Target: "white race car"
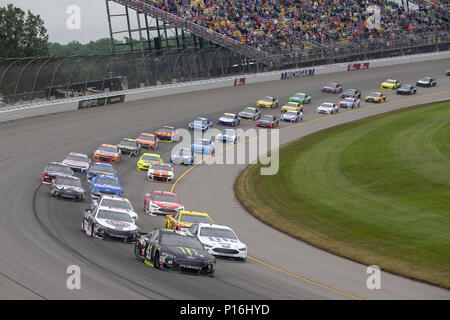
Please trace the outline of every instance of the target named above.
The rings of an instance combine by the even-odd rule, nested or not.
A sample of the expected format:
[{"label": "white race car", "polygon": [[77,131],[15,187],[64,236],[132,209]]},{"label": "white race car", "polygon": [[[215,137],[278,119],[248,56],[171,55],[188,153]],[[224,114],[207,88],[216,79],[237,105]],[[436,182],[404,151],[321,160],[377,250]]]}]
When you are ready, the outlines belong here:
[{"label": "white race car", "polygon": [[353,98],[351,97],[347,97],[349,98],[344,98],[343,100],[339,102],[339,108],[345,108],[350,109],[359,108],[360,106],[360,99]]},{"label": "white race car", "polygon": [[172,182],[174,178],[174,171],[171,165],[166,163],[152,163],[149,168],[147,174],[149,180],[154,181],[168,182]]},{"label": "white race car", "polygon": [[126,198],[113,195],[103,195],[97,199],[93,199],[92,206],[90,208],[94,210],[97,206],[105,208],[109,208],[123,210],[127,211],[127,212],[135,222],[138,220],[138,215],[134,210],[132,205],[130,201]]},{"label": "white race car", "polygon": [[211,255],[238,259],[246,261],[247,255],[247,246],[239,240],[235,233],[230,227],[222,225],[202,223],[197,223],[190,226],[186,231],[196,236]]},{"label": "white race car", "polygon": [[234,129],[224,129],[223,131],[216,136],[216,141],[218,141],[226,143],[237,143],[239,136],[236,130]]},{"label": "white race car", "polygon": [[281,115],[280,120],[290,122],[297,122],[303,120],[303,113],[299,111],[292,110],[288,110],[283,114]]},{"label": "white race car", "polygon": [[70,167],[74,172],[87,173],[91,164],[89,157],[85,154],[73,152],[71,152],[62,163]]},{"label": "white race car", "polygon": [[334,114],[338,112],[339,112],[339,106],[333,103],[324,102],[326,103],[322,103],[318,108],[317,106],[317,111],[318,113],[327,114]]},{"label": "white race car", "polygon": [[129,214],[124,210],[115,209],[97,206],[95,209],[86,209],[81,226],[83,231],[88,235],[92,237],[105,238],[110,238],[119,239],[128,242],[135,242],[137,236],[138,228]]}]

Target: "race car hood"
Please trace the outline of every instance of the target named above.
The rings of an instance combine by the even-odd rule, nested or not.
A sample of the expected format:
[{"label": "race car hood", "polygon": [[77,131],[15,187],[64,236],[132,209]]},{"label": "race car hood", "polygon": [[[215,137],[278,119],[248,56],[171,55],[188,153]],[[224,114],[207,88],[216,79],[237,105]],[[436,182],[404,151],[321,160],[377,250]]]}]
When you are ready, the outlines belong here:
[{"label": "race car hood", "polygon": [[182,206],[181,203],[170,202],[162,201],[152,201],[152,203],[153,203],[160,207],[160,208],[173,210],[178,208]]},{"label": "race car hood", "polygon": [[244,244],[238,240],[232,239],[221,238],[213,237],[204,237],[200,236],[199,239],[203,244],[207,244],[213,246],[219,246],[227,248],[236,249],[238,249],[246,246]]},{"label": "race car hood", "polygon": [[319,110],[329,111],[333,109],[331,106],[320,106],[316,109]]},{"label": "race car hood", "polygon": [[187,160],[192,158],[192,156],[190,155],[172,155],[172,159],[183,160]]},{"label": "race car hood", "polygon": [[187,247],[179,246],[165,246],[163,250],[163,252],[176,256],[177,258],[182,257],[188,257],[204,259],[214,259],[205,250],[201,249],[195,249]]},{"label": "race car hood", "polygon": [[102,184],[98,184],[94,183],[92,185],[93,188],[98,189],[105,191],[116,192],[123,191],[122,187],[118,186]]},{"label": "race car hood", "polygon": [[283,114],[281,117],[281,118],[286,119],[293,119],[297,116],[296,115],[290,114]]},{"label": "race car hood", "polygon": [[273,121],[265,120],[258,120],[258,123],[263,124],[269,124]]},{"label": "race car hood", "polygon": [[173,175],[173,171],[169,170],[163,170],[149,169],[148,173],[150,174],[150,173],[154,175],[165,176],[169,176]]},{"label": "race car hood", "polygon": [[354,103],[350,102],[346,102],[342,101],[338,103],[340,104],[338,105],[351,105]]},{"label": "race car hood", "polygon": [[236,120],[224,117],[220,117],[218,120],[218,121],[225,122],[233,122]]},{"label": "race car hood", "polygon": [[107,156],[114,157],[118,156],[118,153],[112,152],[108,152],[100,150],[96,150],[95,153],[96,154],[104,155]]},{"label": "race car hood", "polygon": [[118,230],[122,230],[127,231],[134,230],[138,227],[135,224],[122,221],[119,221],[107,219],[99,219],[99,217],[96,221],[101,225],[108,228]]},{"label": "race car hood", "polygon": [[125,145],[118,145],[118,148],[123,149],[132,150],[136,150],[137,148],[138,147],[134,147]]},{"label": "race car hood", "polygon": [[67,190],[69,190],[73,192],[80,192],[80,193],[84,192],[84,189],[79,187],[75,187],[67,185],[54,185],[54,189],[55,188],[59,190],[69,191]]},{"label": "race car hood", "polygon": [[253,117],[254,114],[250,112],[245,111],[241,111],[239,114],[239,116],[244,117]]},{"label": "race car hood", "polygon": [[114,173],[106,172],[99,170],[92,170],[92,169],[88,171],[88,174],[93,175],[101,175],[110,176],[114,176]]},{"label": "race car hood", "polygon": [[59,171],[49,170],[45,170],[45,173],[51,176],[54,176],[67,175],[67,173],[64,173]]},{"label": "race car hood", "polygon": [[422,80],[418,80],[417,83],[426,84],[427,84],[431,82],[429,80],[421,79]]},{"label": "race car hood", "polygon": [[191,128],[192,127],[201,128],[205,128],[207,125],[207,123],[204,123],[199,121],[197,122],[198,121],[194,121],[189,124]]},{"label": "race car hood", "polygon": [[64,159],[63,164],[70,166],[85,167],[89,167],[89,163],[88,162],[84,162],[72,160],[65,160]]}]

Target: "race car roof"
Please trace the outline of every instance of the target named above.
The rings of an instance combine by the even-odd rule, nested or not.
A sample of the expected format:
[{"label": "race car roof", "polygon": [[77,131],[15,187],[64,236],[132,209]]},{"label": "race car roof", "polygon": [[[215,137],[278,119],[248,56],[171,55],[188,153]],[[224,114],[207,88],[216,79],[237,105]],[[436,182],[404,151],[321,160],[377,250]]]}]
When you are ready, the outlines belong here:
[{"label": "race car roof", "polygon": [[74,152],[70,152],[69,155],[80,156],[85,157],[89,157],[85,154]]},{"label": "race car roof", "polygon": [[209,223],[196,223],[200,226],[198,227],[205,227],[218,229],[222,229],[233,230],[228,226],[224,225],[220,225]]}]

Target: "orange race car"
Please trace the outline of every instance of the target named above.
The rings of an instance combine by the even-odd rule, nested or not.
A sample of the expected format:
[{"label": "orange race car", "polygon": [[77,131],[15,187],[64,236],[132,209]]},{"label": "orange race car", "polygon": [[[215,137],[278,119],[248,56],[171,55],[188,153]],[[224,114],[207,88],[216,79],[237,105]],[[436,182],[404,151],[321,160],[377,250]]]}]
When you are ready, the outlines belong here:
[{"label": "orange race car", "polygon": [[102,144],[94,153],[94,155],[93,160],[97,162],[107,163],[114,164],[120,162],[121,152],[118,148],[117,146],[113,145],[106,144]]},{"label": "orange race car", "polygon": [[136,139],[139,144],[140,144],[142,148],[146,148],[149,150],[156,150],[159,144],[159,138],[153,134],[147,133],[141,133],[137,139]]}]

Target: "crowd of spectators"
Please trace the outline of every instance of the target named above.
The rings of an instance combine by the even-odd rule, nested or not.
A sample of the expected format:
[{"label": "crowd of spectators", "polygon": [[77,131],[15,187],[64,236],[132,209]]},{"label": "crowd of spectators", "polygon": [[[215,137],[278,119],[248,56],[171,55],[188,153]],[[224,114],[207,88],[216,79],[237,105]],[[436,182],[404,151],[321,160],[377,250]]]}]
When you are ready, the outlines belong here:
[{"label": "crowd of spectators", "polygon": [[[321,46],[328,46],[330,42],[336,43],[359,43],[363,40],[382,39],[390,39],[415,34],[420,34],[442,30],[448,30],[448,25],[431,18],[421,12],[409,11],[395,2],[382,0],[141,0],[206,28],[211,32],[216,32],[227,36],[261,50],[277,53],[293,51],[311,43]],[[380,10],[381,21],[377,24],[373,17],[373,13],[366,9],[371,5],[376,5]],[[439,1],[437,7],[445,9],[445,1]],[[417,0],[427,2],[426,0]]]},{"label": "crowd of spectators", "polygon": [[418,5],[420,9],[426,11],[426,13],[431,15],[446,22],[450,23],[450,1],[448,0],[441,1],[427,0],[413,0],[412,2]]}]

